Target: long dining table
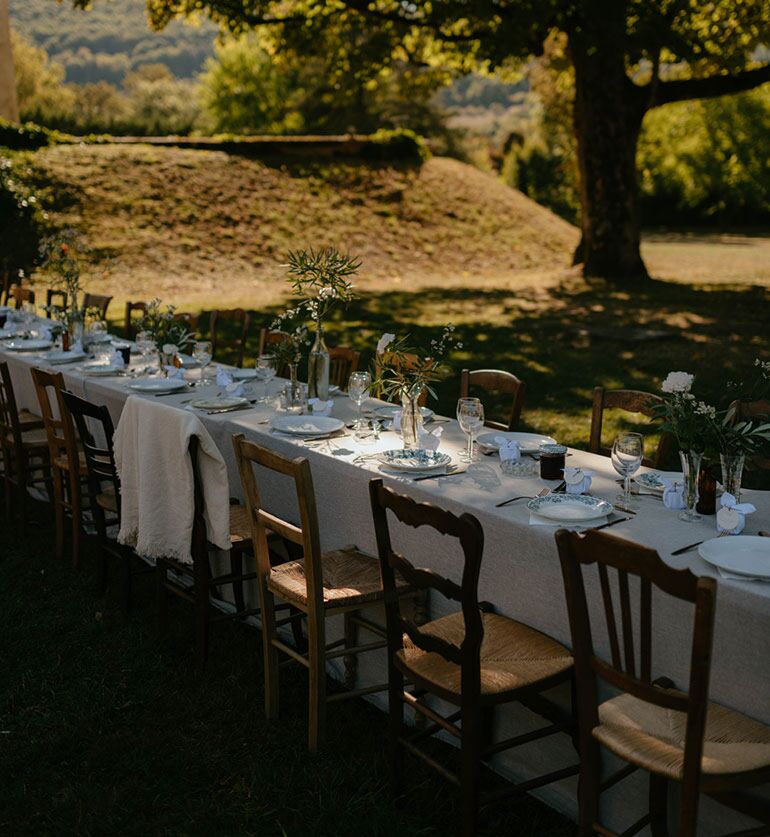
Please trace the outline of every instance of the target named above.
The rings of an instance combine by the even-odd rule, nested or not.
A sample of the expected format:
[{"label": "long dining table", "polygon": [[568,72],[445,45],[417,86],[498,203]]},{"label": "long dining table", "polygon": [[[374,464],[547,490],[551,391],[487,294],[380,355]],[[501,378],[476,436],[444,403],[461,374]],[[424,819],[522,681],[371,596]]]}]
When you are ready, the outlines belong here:
[{"label": "long dining table", "polygon": [[[222,452],[228,468],[231,494],[242,497],[232,446],[232,435],[238,434],[287,456],[306,456],[311,464],[323,549],[352,545],[376,555],[368,491],[368,480],[381,475],[387,484],[418,500],[433,502],[456,513],[471,512],[481,523],[486,537],[478,597],[491,602],[498,612],[533,626],[569,646],[570,636],[559,561],[554,536],[556,525],[533,525],[524,499],[499,508],[499,502],[517,495],[532,496],[545,486],[555,486],[535,476],[509,476],[502,472],[497,456],[480,456],[462,474],[420,481],[383,470],[372,454],[401,446],[400,436],[391,429],[361,440],[351,431],[324,441],[304,441],[273,431],[269,419],[277,412],[274,398],[244,410],[214,414],[195,411]],[[714,516],[692,523],[683,522],[655,496],[639,496],[637,513],[607,531],[655,549],[668,565],[719,578],[710,699],[770,724],[770,583],[723,578],[693,550],[674,557],[676,548],[716,536]],[[692,632],[692,609],[658,594],[653,599],[653,676],[668,675],[680,688],[687,686]],[[63,373],[66,387],[78,395],[108,407],[116,425],[128,397],[158,398],[170,408],[191,409],[189,399],[222,392],[215,384],[161,397],[134,393],[130,376],[90,377],[78,363],[51,367]],[[494,763],[495,770],[519,781],[577,762],[570,738],[564,734],[504,753]],[[394,528],[394,545],[414,562],[459,580],[462,564],[460,550],[440,535],[418,530]],[[603,794],[603,816],[608,825],[622,830],[646,811],[648,785],[640,770]],[[0,340],[0,358],[9,364],[18,407],[40,412],[29,369],[35,366],[48,368],[42,354],[8,351]],[[608,458],[571,448],[569,463],[593,473],[592,494],[612,501],[618,491],[617,477]],[[701,835],[712,835],[752,824],[704,797],[701,809]],[[296,507],[293,486],[287,479],[272,476],[259,484],[265,507],[287,515]],[[572,778],[538,790],[537,795],[558,810],[576,818],[576,780]],[[516,706],[499,713],[495,734],[505,736],[542,726],[543,720]],[[770,492],[745,491],[741,499],[753,503],[758,510],[747,518],[746,535],[770,528]],[[467,440],[454,419],[436,418],[443,431],[440,448],[458,462]],[[358,673],[360,686],[381,682],[387,678],[383,651],[363,656]],[[355,416],[355,407],[346,397],[333,398],[333,415],[349,423]],[[447,613],[447,604],[431,599],[431,618]],[[598,632],[596,650],[608,656],[606,636]],[[568,705],[568,690],[556,691],[554,699]],[[384,708],[384,694],[370,698]],[[329,722],[345,723],[342,711]],[[275,395],[281,382],[275,379],[270,385]],[[589,597],[598,591],[589,583]]]}]

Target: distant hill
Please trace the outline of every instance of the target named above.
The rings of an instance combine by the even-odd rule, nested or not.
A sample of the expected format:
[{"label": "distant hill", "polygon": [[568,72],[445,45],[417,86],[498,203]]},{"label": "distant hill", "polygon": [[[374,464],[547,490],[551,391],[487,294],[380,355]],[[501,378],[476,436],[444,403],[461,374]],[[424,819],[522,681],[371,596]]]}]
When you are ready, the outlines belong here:
[{"label": "distant hill", "polygon": [[165,63],[180,78],[190,78],[200,71],[204,62],[213,52],[213,40],[217,31],[208,21],[195,26],[177,21],[160,33],[152,31],[148,26],[146,14],[146,0],[97,0],[90,11],[74,10],[69,2],[58,4],[53,0],[9,0],[12,26],[23,36],[47,51],[51,57],[65,66],[68,81],[81,83],[103,80],[119,84],[126,72],[148,63]]},{"label": "distant hill", "polygon": [[361,257],[364,267],[358,285],[365,291],[387,288],[413,291],[423,287],[483,287],[491,281],[504,283],[518,277],[560,272],[568,267],[578,230],[494,177],[455,160],[435,157],[421,166],[363,164],[359,161],[282,160],[269,164],[222,152],[134,145],[63,145],[41,150],[32,156],[32,175],[56,224],[73,224],[82,229],[96,256],[109,266],[109,277],[99,283],[120,300],[158,296],[193,306],[242,304],[258,308],[274,301],[285,288],[283,262],[288,249],[331,244]]}]

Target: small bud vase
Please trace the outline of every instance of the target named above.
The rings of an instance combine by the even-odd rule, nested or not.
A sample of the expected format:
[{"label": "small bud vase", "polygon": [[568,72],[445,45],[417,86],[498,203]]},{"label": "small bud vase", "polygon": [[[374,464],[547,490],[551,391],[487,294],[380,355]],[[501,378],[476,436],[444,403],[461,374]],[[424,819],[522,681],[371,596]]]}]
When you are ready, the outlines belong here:
[{"label": "small bud vase", "polygon": [[324,401],[328,400],[329,390],[330,366],[330,355],[324,340],[322,324],[319,319],[316,328],[316,337],[309,354],[308,365],[308,394],[310,398],[318,398]]},{"label": "small bud vase", "polygon": [[684,495],[685,509],[680,512],[679,519],[686,522],[694,522],[700,520],[701,516],[695,511],[698,500],[698,483],[702,457],[702,453],[691,451],[680,451],[680,458],[682,466],[684,482]]},{"label": "small bud vase", "polygon": [[736,502],[740,502],[742,477],[745,461],[745,456],[743,453],[737,454],[728,454],[722,453],[720,457],[722,476],[722,484],[725,491],[731,494],[735,497]]},{"label": "small bud vase", "polygon": [[419,395],[414,397],[406,393],[402,393],[402,402],[401,432],[404,449],[416,449],[420,447],[420,437],[423,426],[423,418],[421,409],[419,403]]}]

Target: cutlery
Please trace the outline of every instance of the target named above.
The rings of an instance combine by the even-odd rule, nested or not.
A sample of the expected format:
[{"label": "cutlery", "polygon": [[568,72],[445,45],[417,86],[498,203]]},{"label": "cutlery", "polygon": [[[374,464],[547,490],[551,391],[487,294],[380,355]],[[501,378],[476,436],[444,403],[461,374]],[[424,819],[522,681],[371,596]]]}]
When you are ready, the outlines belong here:
[{"label": "cutlery", "polygon": [[613,526],[617,524],[631,520],[633,518],[627,517],[623,517],[610,521],[595,527],[586,527],[588,528],[577,530],[581,533],[588,531],[596,531]]},{"label": "cutlery", "polygon": [[551,489],[545,488],[538,492],[534,497],[529,495],[523,495],[512,498],[497,504],[495,507],[498,508],[503,507],[515,501],[522,499],[534,499],[537,497],[542,497],[548,495]]},{"label": "cutlery", "polygon": [[431,474],[414,477],[412,481],[414,482],[458,475],[465,473],[468,468],[456,469],[449,470],[444,473]]},{"label": "cutlery", "polygon": [[628,514],[634,515],[637,513],[636,510],[630,508],[622,504],[615,502],[614,507]]},{"label": "cutlery", "polygon": [[[705,541],[701,540],[673,551],[670,554],[674,556],[680,555],[685,553],[700,546]],[[720,532],[717,537],[723,537],[729,534],[728,532]]]},{"label": "cutlery", "polygon": [[173,390],[175,391],[156,393],[155,392],[154,397],[164,397],[176,395],[184,394],[184,390]]}]

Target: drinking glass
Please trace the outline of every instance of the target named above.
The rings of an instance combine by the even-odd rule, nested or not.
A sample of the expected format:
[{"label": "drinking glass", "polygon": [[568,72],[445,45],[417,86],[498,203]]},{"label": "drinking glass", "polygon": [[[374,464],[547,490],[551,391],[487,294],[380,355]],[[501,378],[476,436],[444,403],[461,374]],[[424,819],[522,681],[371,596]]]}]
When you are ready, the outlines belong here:
[{"label": "drinking glass", "polygon": [[457,419],[460,426],[463,431],[468,437],[468,443],[466,453],[462,460],[469,463],[474,462],[474,457],[473,444],[475,435],[484,427],[484,409],[481,401],[477,398],[459,398],[457,405]]},{"label": "drinking glass", "polygon": [[155,352],[155,342],[150,332],[142,331],[137,334],[135,340],[135,344],[141,356],[143,364],[143,369],[136,374],[142,374],[148,371],[149,358]]},{"label": "drinking glass", "polygon": [[348,395],[350,399],[357,407],[357,415],[354,426],[354,431],[359,432],[365,428],[365,423],[362,416],[362,406],[363,402],[367,396],[371,383],[371,377],[369,372],[365,371],[358,371],[351,374],[348,384]]},{"label": "drinking glass", "polygon": [[205,385],[210,383],[210,379],[206,376],[206,371],[212,359],[212,345],[211,341],[196,341],[193,346],[192,356],[196,362],[200,365],[200,385]]},{"label": "drinking glass", "polygon": [[258,399],[259,402],[269,402],[269,395],[270,381],[276,376],[277,370],[277,364],[276,357],[271,354],[262,354],[257,357],[255,364],[257,379],[264,382],[265,386],[265,392],[264,397]]},{"label": "drinking glass", "polygon": [[611,452],[611,462],[617,473],[623,477],[623,493],[617,496],[616,501],[629,509],[639,504],[634,504],[631,498],[630,479],[641,467],[643,456],[643,436],[638,433],[623,433],[616,438],[613,444]]},{"label": "drinking glass", "polygon": [[30,327],[36,318],[36,307],[34,303],[28,302],[24,302],[21,306],[21,321],[26,327]]}]

